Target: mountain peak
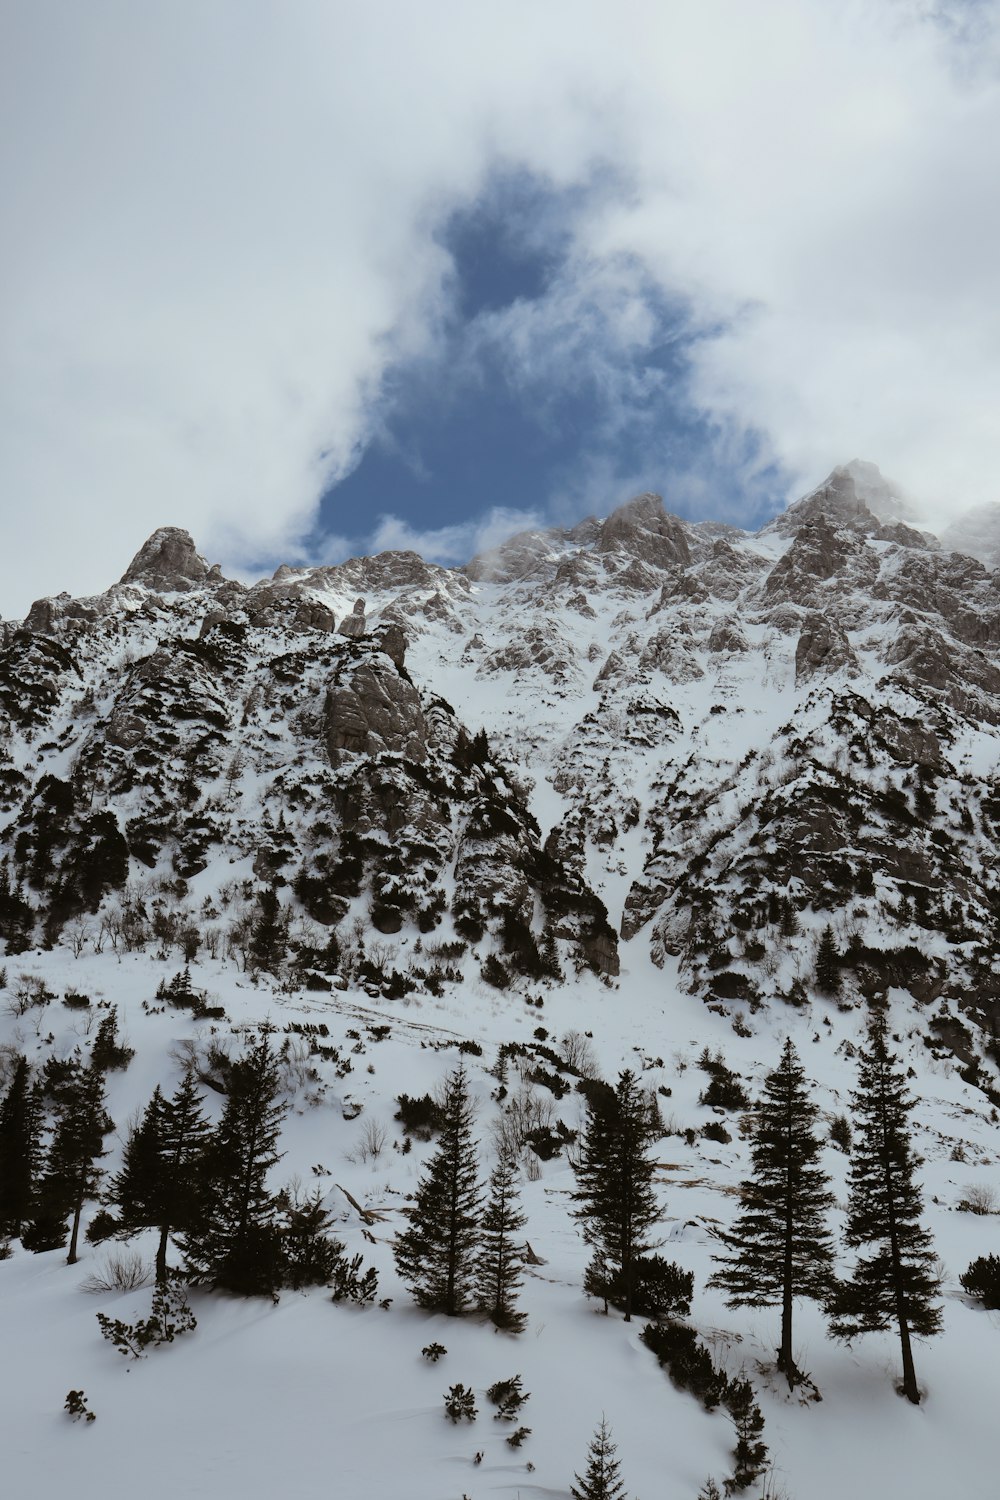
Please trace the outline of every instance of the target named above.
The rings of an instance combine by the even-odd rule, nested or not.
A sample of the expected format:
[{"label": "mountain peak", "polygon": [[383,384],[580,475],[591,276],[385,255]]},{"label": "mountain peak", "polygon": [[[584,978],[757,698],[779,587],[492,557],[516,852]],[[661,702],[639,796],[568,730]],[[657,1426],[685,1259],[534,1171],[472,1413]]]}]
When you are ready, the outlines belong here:
[{"label": "mountain peak", "polygon": [[[899,487],[884,477],[876,464],[856,458],[845,465],[837,466],[817,488],[792,504],[766,528],[788,534],[822,517],[835,525],[845,526],[873,535],[884,534],[889,540],[892,534],[885,529],[912,526],[917,517]],[[926,545],[927,539],[914,532],[899,538],[913,545]]]},{"label": "mountain peak", "polygon": [[691,561],[687,530],[682,520],[666,512],[661,495],[645,492],[615,509],[603,524],[596,550],[601,553],[623,551],[659,567],[685,566]]},{"label": "mountain peak", "polygon": [[153,532],[134,557],[122,577],[122,584],[140,584],[161,592],[182,592],[214,584],[223,581],[219,565],[210,566],[197,551],[193,539],[183,528],[167,526]]}]

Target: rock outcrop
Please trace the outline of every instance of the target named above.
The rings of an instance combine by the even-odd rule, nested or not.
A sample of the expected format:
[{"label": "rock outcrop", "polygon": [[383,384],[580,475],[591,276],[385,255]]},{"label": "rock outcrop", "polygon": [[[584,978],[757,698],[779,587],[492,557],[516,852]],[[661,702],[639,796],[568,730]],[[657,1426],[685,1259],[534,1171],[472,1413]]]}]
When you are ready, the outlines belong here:
[{"label": "rock outcrop", "polygon": [[181,528],[168,526],[157,529],[146,541],[132,560],[121,579],[121,584],[139,584],[161,593],[181,592],[224,583],[219,566],[210,566],[198,552],[189,533]]}]

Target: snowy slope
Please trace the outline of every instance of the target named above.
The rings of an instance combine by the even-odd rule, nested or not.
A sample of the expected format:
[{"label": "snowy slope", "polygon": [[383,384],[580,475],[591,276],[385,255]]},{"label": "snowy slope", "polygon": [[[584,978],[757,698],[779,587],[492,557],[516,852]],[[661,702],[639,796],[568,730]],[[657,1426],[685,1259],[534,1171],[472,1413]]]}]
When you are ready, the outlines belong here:
[{"label": "snowy slope", "polygon": [[[461,573],[401,553],[277,577],[248,591],[213,576],[167,531],[107,596],[39,602],[23,629],[6,625],[0,669],[0,835],[8,884],[30,913],[5,908],[0,1065],[88,1048],[103,1004],[116,1005],[136,1058],[110,1081],[112,1171],[129,1123],[157,1083],[172,1090],[186,1058],[240,1045],[265,1021],[287,1040],[288,1114],[275,1181],[322,1186],[342,1240],[377,1267],[387,1308],[333,1305],[324,1290],[283,1294],[279,1305],[194,1293],[198,1330],[130,1367],[98,1335],[96,1311],[127,1317],[148,1306],[149,1292],[88,1294],[80,1288],[116,1248],[86,1246],[75,1268],[57,1251],[1,1261],[8,1475],[18,1494],[134,1495],[564,1496],[603,1411],[614,1430],[629,1495],[694,1498],[706,1477],[730,1472],[731,1423],[674,1388],[631,1326],[582,1295],[586,1251],[567,1205],[575,1180],[567,1157],[524,1157],[525,1234],[538,1257],[523,1294],[530,1324],[519,1338],[417,1311],[395,1277],[390,1244],[430,1146],[403,1154],[394,1098],[432,1090],[463,1055],[475,1090],[484,1174],[491,1161],[498,1047],[588,1033],[605,1078],[632,1066],[658,1094],[665,1130],[655,1149],[664,1253],[695,1273],[692,1320],[728,1372],[746,1371],[759,1391],[774,1467],[772,1494],[815,1500],[882,1494],[989,1496],[995,1492],[992,1432],[1000,1316],[972,1305],[957,1280],[973,1256],[1000,1252],[1000,1219],[959,1209],[971,1186],[1000,1187],[996,980],[1000,602],[995,574],[868,507],[883,491],[852,465],[758,536],[683,525],[645,496],[603,523],[519,538]],[[891,1335],[834,1345],[811,1306],[797,1312],[797,1342],[822,1402],[790,1397],[773,1369],[778,1313],[733,1312],[706,1286],[716,1229],[731,1221],[748,1148],[732,1116],[729,1145],[684,1135],[710,1121],[697,1055],[720,1048],[753,1094],[791,1034],[827,1122],[846,1112],[867,1000],[884,997],[912,1083],[928,1225],[942,1260],[945,1334],[916,1349],[924,1401],[915,1409],[894,1394],[898,1349]],[[258,891],[273,882],[290,920],[288,957],[275,974],[248,972],[245,935]],[[482,1391],[515,1371],[524,1375],[531,1438],[511,1451]],[[540,940],[551,931],[563,979],[517,973],[503,921],[515,909]],[[181,968],[195,929],[192,977],[225,1016],[200,1021],[156,1001],[156,986]],[[844,958],[839,997],[816,991],[814,950],[828,924]],[[475,1426],[446,1423],[441,1394],[458,1380],[480,1393]],[[94,873],[98,813],[109,813],[125,849]],[[532,1090],[571,1131],[582,1125],[582,1096]],[[69,869],[97,880],[95,909],[75,907],[58,880]],[[84,1388],[97,1421],[74,1425],[60,1410],[67,1389]],[[511,966],[510,988],[495,989],[480,974],[488,952]],[[339,1065],[288,1027],[323,1024]],[[26,976],[42,979],[51,1001],[18,1014]],[[846,1157],[831,1145],[824,1156],[842,1208]],[[483,728],[489,757],[468,763],[460,736]],[[419,1355],[435,1339],[449,1350],[436,1366]],[[71,989],[91,996],[86,1012],[61,1003]],[[349,834],[363,873],[344,876]],[[366,1226],[347,1194],[378,1216]],[[372,1121],[386,1140],[371,1157]]]}]

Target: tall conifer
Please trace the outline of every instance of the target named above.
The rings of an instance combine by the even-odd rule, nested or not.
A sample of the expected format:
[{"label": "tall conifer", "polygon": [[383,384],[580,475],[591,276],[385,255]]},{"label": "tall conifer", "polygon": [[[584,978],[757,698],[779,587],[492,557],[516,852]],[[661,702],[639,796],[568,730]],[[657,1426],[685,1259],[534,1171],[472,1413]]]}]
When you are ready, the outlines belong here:
[{"label": "tall conifer", "polygon": [[520,1333],[527,1320],[526,1314],[516,1310],[517,1294],[523,1279],[524,1252],[514,1239],[526,1222],[520,1207],[516,1164],[510,1155],[502,1154],[490,1178],[488,1203],[481,1224],[482,1240],[477,1266],[476,1300],[497,1328]]},{"label": "tall conifer", "polygon": [[461,1313],[475,1296],[476,1264],[480,1238],[481,1196],[475,1140],[472,1135],[472,1107],[465,1070],[460,1066],[447,1079],[441,1104],[443,1118],[438,1146],[427,1164],[409,1215],[410,1223],[395,1239],[394,1254],[398,1272],[420,1306],[453,1316]]},{"label": "tall conifer", "polygon": [[104,1155],[103,1136],[113,1125],[106,1113],[103,1077],[100,1071],[84,1066],[78,1056],[73,1059],[70,1074],[61,1086],[56,1103],[56,1122],[42,1178],[39,1205],[42,1217],[54,1216],[61,1220],[71,1217],[67,1264],[76,1263],[80,1222],[84,1203],[96,1194],[104,1173],[99,1164]]},{"label": "tall conifer", "polygon": [[755,1126],[751,1149],[752,1175],[740,1185],[741,1211],[731,1232],[720,1235],[727,1251],[715,1258],[718,1268],[707,1283],[724,1289],[728,1306],[781,1306],[782,1314],[778,1366],[785,1374],[791,1389],[798,1378],[792,1351],[793,1301],[800,1296],[825,1302],[832,1288],[833,1246],[826,1222],[834,1200],[828,1189],[829,1179],[817,1163],[822,1147],[813,1130],[818,1111],[807,1093],[804,1071],[791,1040],[787,1038],[778,1068],[768,1075],[755,1109]]},{"label": "tall conifer", "polygon": [[20,1236],[22,1225],[30,1220],[40,1153],[41,1107],[39,1087],[31,1082],[30,1067],[25,1056],[19,1055],[9,1087],[0,1107],[0,1235]]},{"label": "tall conifer", "polygon": [[888,1051],[886,1015],[876,1011],[868,1026],[868,1048],[859,1051],[858,1088],[852,1096],[855,1120],[854,1145],[849,1171],[849,1197],[845,1240],[853,1249],[868,1247],[868,1253],[857,1258],[852,1279],[839,1285],[830,1304],[832,1334],[847,1341],[864,1332],[884,1330],[895,1323],[900,1335],[903,1372],[903,1393],[914,1405],[919,1402],[910,1335],[929,1336],[941,1331],[941,1309],[933,1304],[938,1289],[931,1238],[919,1222],[923,1198],[913,1175],[918,1162],[913,1155],[906,1118],[914,1103],[896,1056]]},{"label": "tall conifer", "polygon": [[274,1293],[281,1280],[280,1237],[276,1223],[277,1205],[267,1186],[268,1173],[281,1157],[276,1148],[286,1105],[279,1101],[281,1086],[278,1060],[272,1049],[268,1032],[232,1067],[225,1110],[205,1154],[204,1195],[196,1217],[184,1235],[184,1249],[188,1267],[197,1278],[244,1295]]},{"label": "tall conifer", "polygon": [[576,1217],[582,1222],[584,1237],[595,1253],[586,1281],[588,1289],[602,1293],[608,1301],[612,1287],[618,1290],[626,1321],[630,1321],[638,1260],[653,1247],[646,1236],[659,1216],[652,1184],[654,1167],[649,1154],[651,1131],[649,1103],[634,1074],[627,1070],[621,1074],[616,1088],[593,1091],[588,1101],[587,1121],[577,1170]]},{"label": "tall conifer", "polygon": [[167,1277],[167,1252],[170,1235],[194,1228],[201,1203],[201,1180],[209,1128],[202,1112],[203,1101],[196,1088],[192,1073],[188,1071],[171,1099],[165,1100],[158,1086],[143,1116],[125,1146],[122,1170],[112,1182],[112,1196],[121,1209],[123,1225],[128,1230],[152,1227],[160,1231],[156,1260],[156,1279],[162,1283]]}]

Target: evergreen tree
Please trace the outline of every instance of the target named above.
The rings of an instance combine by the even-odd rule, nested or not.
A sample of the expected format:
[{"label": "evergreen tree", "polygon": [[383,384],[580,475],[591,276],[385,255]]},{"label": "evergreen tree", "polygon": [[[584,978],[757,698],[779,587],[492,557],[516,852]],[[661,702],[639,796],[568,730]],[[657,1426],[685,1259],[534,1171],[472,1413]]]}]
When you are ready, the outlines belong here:
[{"label": "evergreen tree", "polygon": [[91,1051],[90,1066],[105,1072],[126,1069],[134,1055],[134,1050],[126,1046],[119,1040],[117,1030],[117,1007],[112,1007],[110,1011],[99,1024]]},{"label": "evergreen tree", "polygon": [[313,1193],[303,1196],[295,1190],[284,1189],[275,1197],[281,1216],[282,1262],[282,1279],[284,1284],[294,1289],[331,1283],[348,1270],[343,1243],[329,1235],[332,1216],[322,1203],[323,1193],[317,1188]]},{"label": "evergreen tree", "polygon": [[85,1068],[77,1055],[56,1097],[56,1121],[41,1184],[39,1209],[43,1220],[57,1219],[64,1224],[67,1217],[71,1219],[67,1264],[76,1264],[80,1222],[84,1203],[96,1195],[104,1172],[99,1163],[104,1154],[103,1137],[113,1126],[106,1112],[103,1076],[99,1070]]},{"label": "evergreen tree", "polygon": [[620,1479],[620,1462],[615,1456],[618,1448],[611,1440],[611,1432],[604,1416],[594,1435],[589,1448],[586,1473],[584,1477],[575,1474],[576,1484],[569,1487],[574,1500],[625,1500],[625,1491]]},{"label": "evergreen tree", "polygon": [[201,1179],[209,1128],[202,1112],[203,1102],[189,1069],[171,1100],[165,1100],[158,1086],[137,1128],[132,1132],[124,1150],[122,1170],[112,1182],[112,1197],[121,1211],[123,1227],[127,1232],[156,1227],[160,1235],[156,1256],[156,1281],[165,1282],[168,1272],[166,1257],[170,1235],[194,1228],[201,1206]]},{"label": "evergreen tree", "polygon": [[516,1333],[522,1330],[527,1320],[526,1314],[516,1311],[517,1294],[523,1279],[524,1250],[515,1243],[515,1236],[525,1223],[525,1215],[521,1212],[515,1162],[510,1155],[502,1154],[490,1178],[488,1203],[481,1225],[482,1241],[477,1264],[476,1301],[497,1327]]},{"label": "evergreen tree", "polygon": [[913,1175],[918,1162],[912,1152],[906,1117],[914,1103],[896,1057],[888,1051],[886,1017],[877,1011],[868,1025],[868,1048],[860,1050],[858,1087],[852,1098],[855,1115],[854,1148],[850,1164],[846,1240],[851,1248],[870,1247],[870,1254],[858,1257],[852,1279],[838,1286],[830,1304],[832,1333],[848,1341],[862,1332],[883,1330],[895,1322],[900,1335],[903,1371],[903,1393],[914,1405],[919,1403],[910,1334],[927,1337],[941,1331],[941,1310],[932,1303],[939,1286],[933,1270],[932,1239],[919,1223],[923,1197]]},{"label": "evergreen tree", "polygon": [[266,1031],[260,1041],[232,1065],[224,1114],[206,1149],[202,1178],[203,1196],[196,1218],[183,1237],[188,1270],[197,1278],[243,1295],[273,1294],[281,1281],[280,1238],[276,1222],[276,1200],[267,1187],[267,1174],[281,1157],[276,1148],[286,1105],[278,1101],[281,1087],[278,1059],[270,1046],[270,1035]]},{"label": "evergreen tree", "polygon": [[727,1496],[744,1490],[762,1473],[767,1460],[768,1450],[762,1439],[764,1418],[754,1398],[754,1389],[748,1380],[732,1381],[726,1399],[726,1405],[733,1421],[737,1439],[734,1455],[734,1474],[725,1484]]},{"label": "evergreen tree", "polygon": [[270,970],[280,963],[285,953],[287,933],[286,923],[275,887],[266,887],[258,893],[257,912],[252,928],[249,947],[249,955],[254,967]]},{"label": "evergreen tree", "polygon": [[441,1104],[440,1142],[427,1164],[413,1207],[409,1211],[410,1225],[395,1238],[394,1253],[397,1270],[420,1306],[453,1316],[462,1312],[474,1295],[481,1205],[476,1144],[472,1136],[472,1107],[465,1070],[460,1066],[447,1079]]},{"label": "evergreen tree", "polygon": [[831,926],[828,924],[823,930],[817,950],[815,968],[815,979],[817,987],[824,994],[835,994],[839,992],[841,983],[839,964],[840,955],[836,946]]},{"label": "evergreen tree", "polygon": [[19,1054],[10,1085],[0,1107],[0,1235],[20,1236],[22,1225],[30,1220],[40,1153],[40,1135],[42,1118],[40,1088],[31,1082],[30,1068],[25,1056]]},{"label": "evergreen tree", "polygon": [[582,1221],[585,1240],[595,1252],[587,1280],[587,1289],[606,1296],[612,1283],[618,1290],[626,1321],[630,1321],[637,1261],[653,1248],[646,1234],[659,1217],[652,1185],[654,1167],[649,1155],[651,1128],[648,1100],[631,1071],[622,1072],[616,1089],[593,1089],[589,1092],[587,1121],[578,1165],[575,1216]]},{"label": "evergreen tree", "polygon": [[778,1068],[768,1075],[755,1110],[756,1118],[751,1150],[752,1176],[740,1185],[741,1211],[732,1231],[721,1236],[727,1252],[715,1258],[718,1268],[707,1284],[724,1289],[728,1306],[782,1306],[782,1321],[778,1364],[792,1389],[798,1377],[792,1354],[793,1301],[797,1296],[826,1301],[832,1288],[833,1245],[825,1221],[835,1200],[828,1189],[829,1179],[817,1163],[822,1147],[813,1130],[818,1111],[808,1095],[804,1072],[792,1041],[787,1038]]}]

